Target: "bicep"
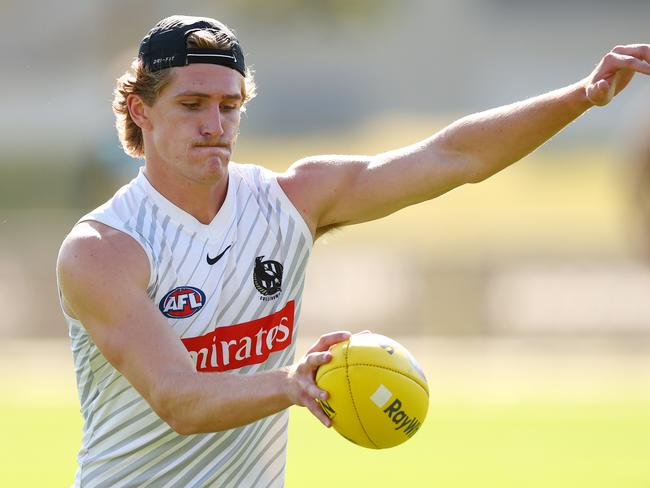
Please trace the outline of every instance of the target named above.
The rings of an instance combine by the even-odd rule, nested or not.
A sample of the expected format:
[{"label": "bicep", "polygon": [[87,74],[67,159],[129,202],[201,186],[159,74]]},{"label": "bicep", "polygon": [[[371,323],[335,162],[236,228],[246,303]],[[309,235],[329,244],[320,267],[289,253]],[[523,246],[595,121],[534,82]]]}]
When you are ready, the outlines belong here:
[{"label": "bicep", "polygon": [[297,201],[312,222],[315,229],[320,229],[369,221],[385,216],[410,205],[434,198],[466,182],[471,181],[468,170],[469,162],[463,160],[461,155],[443,151],[433,138],[396,150],[372,156],[320,156],[299,161],[290,170],[288,179],[293,179],[293,184],[288,184],[292,200]]}]

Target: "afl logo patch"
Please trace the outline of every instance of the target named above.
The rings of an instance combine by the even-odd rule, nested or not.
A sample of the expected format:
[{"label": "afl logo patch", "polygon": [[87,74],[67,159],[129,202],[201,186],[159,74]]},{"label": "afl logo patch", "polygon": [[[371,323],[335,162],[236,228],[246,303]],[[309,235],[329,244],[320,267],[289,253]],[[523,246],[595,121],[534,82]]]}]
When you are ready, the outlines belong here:
[{"label": "afl logo patch", "polygon": [[169,291],[161,300],[159,306],[160,311],[168,318],[186,318],[191,316],[198,312],[203,307],[206,298],[204,292],[197,288],[189,286],[181,286]]},{"label": "afl logo patch", "polygon": [[277,296],[281,290],[283,267],[279,262],[271,260],[263,261],[264,256],[260,256],[255,258],[255,264],[253,272],[253,282],[256,288],[263,297],[268,297],[268,299],[272,299],[277,298]]}]

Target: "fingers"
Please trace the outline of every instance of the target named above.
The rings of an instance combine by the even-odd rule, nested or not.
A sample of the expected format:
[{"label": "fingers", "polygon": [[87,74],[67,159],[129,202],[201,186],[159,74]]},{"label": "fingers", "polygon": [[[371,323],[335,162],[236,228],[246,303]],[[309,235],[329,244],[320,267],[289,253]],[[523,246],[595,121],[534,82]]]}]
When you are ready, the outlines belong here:
[{"label": "fingers", "polygon": [[[332,356],[328,349],[333,345],[349,339],[352,334],[348,331],[338,331],[321,336],[317,342],[312,347],[304,358],[302,364],[305,368],[304,372],[311,371],[311,375],[305,374],[302,384],[304,395],[301,399],[301,405],[305,406],[324,426],[330,427],[332,423],[331,420],[325,413],[317,400],[328,400],[329,394],[317,386],[314,379],[316,370],[322,365],[330,361]],[[354,335],[370,333],[368,329]]]},{"label": "fingers", "polygon": [[327,400],[328,395],[326,391],[319,388],[316,384],[316,371],[322,365],[328,362],[332,359],[332,354],[327,351],[309,353],[304,356],[300,362],[295,367],[295,372],[293,376],[299,389],[298,395],[300,398],[304,391],[310,398],[318,398],[322,400]]},{"label": "fingers", "polygon": [[331,426],[331,422],[320,406],[317,400],[326,400],[330,397],[327,392],[319,388],[315,382],[315,375],[317,368],[331,360],[332,354],[327,350],[323,351],[318,351],[306,354],[299,362],[292,367],[291,381],[292,385],[292,403],[306,407],[321,423],[327,427]]},{"label": "fingers", "polygon": [[318,369],[321,365],[326,363],[330,361],[332,357],[331,353],[327,351],[320,352],[309,353],[306,357],[305,365],[310,371],[314,371]]},{"label": "fingers", "polygon": [[315,382],[315,377],[317,369],[322,365],[330,361],[333,355],[328,351],[322,351],[307,354],[291,368],[292,372],[290,376],[294,385],[294,402],[306,406],[305,399],[319,399],[326,400],[329,396],[327,392],[319,388]]},{"label": "fingers", "polygon": [[[300,405],[305,406],[316,418],[327,427],[331,427],[331,421],[317,401],[319,400],[326,400],[330,397],[327,392],[319,388],[315,382],[315,377],[317,369],[322,365],[330,361],[332,356],[329,350],[331,346],[349,339],[352,333],[348,331],[337,331],[323,335],[319,339],[309,350],[299,363],[292,367],[293,372],[292,376],[294,393],[294,403]],[[366,333],[370,331],[364,331],[361,333]]]},{"label": "fingers", "polygon": [[316,398],[326,400],[329,396],[327,392],[319,388],[315,382],[315,373],[320,366],[330,361],[333,356],[327,351],[322,352],[317,352],[308,354],[301,363],[298,368],[298,373],[301,377],[301,381],[302,387],[309,397],[313,399]]},{"label": "fingers", "polygon": [[646,74],[650,74],[650,54],[645,51],[647,50],[640,48],[635,48],[633,49],[626,49],[622,52],[612,51],[603,58],[604,75],[607,71],[613,71],[622,69],[626,69],[637,72]]},{"label": "fingers", "polygon": [[[329,393],[321,389],[313,382],[307,382],[302,385],[304,394],[306,395],[304,399],[317,400],[315,399],[323,400],[327,400],[329,397]],[[302,403],[304,406],[306,402],[303,401]]]},{"label": "fingers", "polygon": [[331,426],[331,421],[325,413],[321,407],[313,398],[309,398],[304,405],[324,426],[329,427]]},{"label": "fingers", "polygon": [[650,62],[650,45],[646,44],[633,44],[629,45],[619,45],[612,49],[612,52],[615,53],[622,54],[630,56]]},{"label": "fingers", "polygon": [[588,86],[586,90],[586,94],[587,98],[593,105],[600,106],[606,105],[613,97],[613,86],[606,80],[599,80],[599,81]]},{"label": "fingers", "polygon": [[352,335],[349,331],[336,331],[324,335],[320,337],[318,341],[309,349],[308,354],[313,352],[322,351],[326,351],[333,345],[346,340]]},{"label": "fingers", "polygon": [[618,45],[604,56],[586,81],[585,88],[585,94],[590,103],[601,106],[606,104],[629,84],[635,73],[650,75],[650,45],[644,44]]}]

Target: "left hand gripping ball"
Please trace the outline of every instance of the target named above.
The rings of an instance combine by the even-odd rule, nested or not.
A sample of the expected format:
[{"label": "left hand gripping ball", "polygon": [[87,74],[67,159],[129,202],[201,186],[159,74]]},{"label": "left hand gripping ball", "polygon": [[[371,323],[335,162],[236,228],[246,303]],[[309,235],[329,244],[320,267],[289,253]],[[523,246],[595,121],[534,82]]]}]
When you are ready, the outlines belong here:
[{"label": "left hand gripping ball", "polygon": [[372,333],[363,333],[351,336],[349,340],[336,344],[330,350],[333,360],[319,367],[316,376],[316,385],[330,393],[329,400],[319,402],[332,421],[332,425],[342,436],[359,445],[376,449],[389,448],[400,444],[412,437],[422,424],[428,408],[428,385],[421,368],[409,351],[397,342],[385,336]]}]

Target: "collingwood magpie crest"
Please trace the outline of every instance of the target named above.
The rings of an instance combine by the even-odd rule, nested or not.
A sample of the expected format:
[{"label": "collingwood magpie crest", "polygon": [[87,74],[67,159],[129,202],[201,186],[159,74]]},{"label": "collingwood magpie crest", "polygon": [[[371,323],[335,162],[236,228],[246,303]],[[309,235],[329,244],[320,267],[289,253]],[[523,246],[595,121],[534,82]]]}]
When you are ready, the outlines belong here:
[{"label": "collingwood magpie crest", "polygon": [[263,261],[264,255],[256,257],[253,273],[253,282],[256,288],[262,296],[260,299],[265,300],[273,300],[278,296],[281,289],[283,270],[282,264],[276,261],[270,260]]}]

